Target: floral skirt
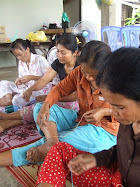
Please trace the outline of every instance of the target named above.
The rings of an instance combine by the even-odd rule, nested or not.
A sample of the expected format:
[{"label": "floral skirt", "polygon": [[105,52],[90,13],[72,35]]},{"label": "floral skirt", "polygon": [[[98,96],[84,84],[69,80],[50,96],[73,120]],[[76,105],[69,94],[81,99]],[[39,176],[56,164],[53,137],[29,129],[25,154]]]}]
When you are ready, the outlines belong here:
[{"label": "floral skirt", "polygon": [[[22,119],[24,124],[30,123],[34,123],[35,122],[33,116],[33,110],[36,103],[34,104],[29,106],[23,107],[20,111],[20,115]],[[73,101],[75,102],[58,102],[57,105],[64,108],[76,110],[74,111],[78,112],[79,110],[79,106],[78,101]]]}]

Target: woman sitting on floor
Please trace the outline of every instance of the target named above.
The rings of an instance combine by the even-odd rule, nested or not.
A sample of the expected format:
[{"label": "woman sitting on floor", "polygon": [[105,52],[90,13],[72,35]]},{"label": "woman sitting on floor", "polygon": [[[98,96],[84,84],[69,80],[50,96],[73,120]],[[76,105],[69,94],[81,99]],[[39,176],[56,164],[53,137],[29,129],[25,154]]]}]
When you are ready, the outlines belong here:
[{"label": "woman sitting on floor", "polygon": [[[27,104],[23,98],[22,99],[22,94],[46,73],[49,67],[50,67],[47,61],[43,56],[39,55],[36,54],[33,44],[28,40],[17,39],[12,43],[11,47],[11,51],[15,57],[19,60],[18,65],[18,73],[19,73],[18,77],[15,82],[15,83],[10,81],[2,80],[0,82],[0,91],[1,89],[0,96],[0,106],[16,105],[17,106],[24,106]],[[42,90],[33,93],[31,98],[30,101],[35,100],[35,97],[39,95],[44,95],[44,93],[48,94],[52,87],[51,83],[48,83]]]},{"label": "woman sitting on floor", "polygon": [[[57,187],[61,186],[61,187],[65,186],[65,184],[66,178],[72,181],[75,185],[79,187],[84,186],[98,186],[102,187],[106,186],[107,187],[114,186],[114,187],[118,186],[122,186],[121,177],[117,169],[116,170],[112,167],[108,168],[109,167],[104,167],[104,164],[102,164],[102,160],[106,161],[110,155],[109,154],[105,156],[104,155],[99,157],[97,161],[97,164],[99,161],[99,164],[97,168],[96,165],[96,160],[94,156],[91,154],[77,149],[67,143],[63,142],[60,142],[52,147],[46,157],[39,175],[39,178],[37,183],[39,187],[50,187],[54,186]],[[99,153],[95,153],[95,155],[100,155],[100,151]],[[99,136],[98,141],[100,141],[100,137]],[[73,173],[72,175],[70,172],[71,170]],[[95,75],[93,74],[92,73],[91,77]],[[91,133],[89,130],[88,135]],[[115,54],[114,57],[115,59]],[[112,75],[113,77],[113,72]],[[91,151],[86,151],[89,152]]]},{"label": "woman sitting on floor", "polygon": [[[105,99],[110,103],[112,109],[112,113],[117,120],[121,123],[120,126],[117,138],[117,145],[107,150],[102,151],[93,155],[82,155],[78,158],[76,158],[69,163],[69,167],[74,174],[82,173],[78,171],[84,171],[96,166],[108,166],[117,159],[120,173],[123,179],[123,187],[140,187],[140,114],[140,53],[140,48],[121,48],[113,52],[107,60],[102,70],[97,78],[97,82]],[[78,164],[82,162],[84,164]],[[83,159],[81,160],[81,156]]]},{"label": "woman sitting on floor", "polygon": [[[44,140],[42,139],[39,144],[34,144],[35,148],[31,148],[27,153],[27,159],[31,162],[36,162],[43,161],[46,155],[50,148],[59,141],[63,141],[68,143],[72,145],[76,148],[82,150],[93,153],[100,151],[104,149],[108,149],[116,144],[116,137],[118,130],[119,124],[114,119],[112,115],[110,118],[110,106],[103,98],[99,89],[96,85],[95,81],[99,70],[110,53],[110,48],[105,43],[98,41],[91,41],[85,45],[79,59],[81,64],[81,65],[76,68],[62,81],[51,90],[45,101],[43,105],[39,103],[35,105],[34,112],[34,117],[39,129],[40,133],[45,136]],[[78,113],[73,110],[64,109],[54,104],[63,97],[68,95],[77,90],[77,95],[80,109]]]},{"label": "woman sitting on floor", "polygon": [[[52,80],[58,73],[60,80],[61,80],[65,78],[73,69],[79,65],[77,58],[82,50],[82,49],[85,44],[85,39],[84,41],[82,36],[80,39],[82,40],[80,41],[75,35],[71,34],[65,34],[61,36],[56,43],[57,49],[57,53],[58,59],[57,59],[53,62],[46,75],[45,75],[39,80],[31,87],[23,93],[23,98],[27,101],[28,101],[33,91],[37,91],[44,87],[48,82],[52,81]],[[70,98],[70,102],[73,98],[75,102],[75,93],[74,93],[70,95],[72,96],[67,96]],[[46,95],[45,96],[46,98]]]},{"label": "woman sitting on floor", "polygon": [[[84,180],[87,173],[90,173],[91,169],[96,171],[100,166],[105,166],[109,167],[113,162],[118,161],[119,170],[121,174],[123,181],[123,185],[118,184],[115,186],[134,187],[140,187],[140,114],[140,49],[136,48],[121,48],[113,52],[107,60],[102,70],[97,78],[97,83],[100,87],[102,93],[105,99],[109,102],[112,107],[112,113],[117,120],[121,123],[120,126],[117,138],[117,145],[107,150],[102,151],[94,154],[79,154],[77,157],[78,150],[76,150],[65,143],[60,143],[52,148],[46,157],[41,171],[39,175],[39,179],[37,183],[41,183],[37,187],[46,187],[59,186],[64,186],[63,183],[63,179],[65,179],[66,175],[69,172],[68,167],[74,174],[73,181],[77,175],[78,182],[80,180],[82,175]],[[51,173],[49,166],[55,170],[56,168],[56,172]],[[66,158],[67,153],[73,158],[70,162],[69,157]],[[54,178],[58,177],[58,181],[55,183]],[[100,182],[102,181],[103,175],[100,178]],[[62,149],[66,149],[69,151],[66,152]],[[60,162],[56,161],[57,156]],[[61,170],[57,170],[59,166]],[[98,186],[102,186],[99,183]],[[54,158],[54,153],[56,154]],[[117,176],[115,178],[117,181]]]}]

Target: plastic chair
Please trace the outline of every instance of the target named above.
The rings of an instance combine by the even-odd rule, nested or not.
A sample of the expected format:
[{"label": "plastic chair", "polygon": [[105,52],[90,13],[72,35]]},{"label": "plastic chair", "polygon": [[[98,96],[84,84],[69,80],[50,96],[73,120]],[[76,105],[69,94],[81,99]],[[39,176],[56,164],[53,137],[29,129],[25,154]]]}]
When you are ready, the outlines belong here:
[{"label": "plastic chair", "polygon": [[139,40],[140,30],[140,26],[136,26],[134,25],[132,26],[126,26],[122,27],[120,33],[121,31],[121,35],[123,46],[128,47],[137,47],[138,49],[139,45]]},{"label": "plastic chair", "polygon": [[[119,48],[122,47],[122,42],[120,34],[120,31],[121,27],[113,26],[108,26],[101,28],[101,33],[102,41],[108,43],[108,44],[110,47],[112,51],[114,51]],[[105,41],[105,31],[106,33],[108,42]]]}]

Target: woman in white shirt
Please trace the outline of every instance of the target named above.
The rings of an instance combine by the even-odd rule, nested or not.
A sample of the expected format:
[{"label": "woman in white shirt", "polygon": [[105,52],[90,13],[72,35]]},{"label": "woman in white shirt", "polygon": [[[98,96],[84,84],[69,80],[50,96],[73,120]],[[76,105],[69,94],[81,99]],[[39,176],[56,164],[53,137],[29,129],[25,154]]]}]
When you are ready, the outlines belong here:
[{"label": "woman in white shirt", "polygon": [[[1,89],[0,96],[0,106],[5,106],[13,104],[14,105],[20,106],[24,106],[28,103],[22,98],[22,93],[26,91],[29,88],[38,80],[45,74],[50,66],[47,61],[45,57],[36,54],[35,50],[31,42],[28,40],[17,39],[12,43],[11,47],[11,51],[15,57],[19,60],[18,65],[18,77],[15,82],[15,83],[10,81],[4,80],[0,81],[0,91]],[[34,100],[36,96],[41,95],[48,94],[52,87],[51,83],[48,83],[44,88],[36,92],[33,92],[29,102],[33,101]]]}]

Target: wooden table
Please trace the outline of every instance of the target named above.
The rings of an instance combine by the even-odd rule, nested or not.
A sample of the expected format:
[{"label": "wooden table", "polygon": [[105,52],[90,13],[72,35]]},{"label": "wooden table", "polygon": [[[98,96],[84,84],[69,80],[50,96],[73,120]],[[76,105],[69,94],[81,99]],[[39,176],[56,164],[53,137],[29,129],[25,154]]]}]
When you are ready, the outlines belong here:
[{"label": "wooden table", "polygon": [[[45,56],[47,55],[48,49],[51,43],[51,41],[42,42],[38,41],[39,42],[32,42],[35,48],[36,49],[40,49],[38,50],[42,51]],[[62,28],[58,29],[53,29],[41,30],[44,31],[45,34],[48,35],[52,36],[52,35],[66,32],[67,33],[72,33],[72,28],[66,28],[65,30]],[[0,43],[0,52],[5,51],[10,51],[11,43],[12,42],[7,42],[5,43]]]},{"label": "wooden table", "polygon": [[[47,55],[48,49],[51,43],[52,42],[47,41],[45,42],[41,42],[37,41],[39,42],[32,42],[35,48],[36,49],[40,49],[38,50],[42,51],[45,56]],[[11,46],[11,42],[7,42],[5,43],[0,43],[0,52],[6,51],[10,51]]]},{"label": "wooden table", "polygon": [[65,30],[62,28],[58,29],[48,29],[46,30],[44,29],[40,31],[45,31],[43,32],[47,35],[52,35],[66,32],[67,33],[72,33],[72,28],[66,28]]}]

